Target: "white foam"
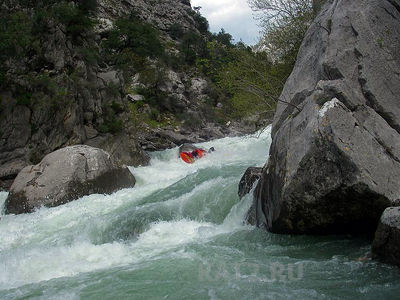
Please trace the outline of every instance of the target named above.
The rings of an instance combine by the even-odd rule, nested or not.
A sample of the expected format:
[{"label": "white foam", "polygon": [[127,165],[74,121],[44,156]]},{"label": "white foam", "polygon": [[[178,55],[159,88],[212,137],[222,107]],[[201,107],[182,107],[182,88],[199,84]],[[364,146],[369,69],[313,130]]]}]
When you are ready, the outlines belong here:
[{"label": "white foam", "polygon": [[0,192],[0,216],[2,215],[4,207],[5,200],[7,199],[8,193],[6,192]]},{"label": "white foam", "polygon": [[[135,207],[141,200],[155,192],[166,188],[190,175],[207,168],[217,168],[225,166],[236,166],[261,165],[265,163],[270,140],[270,127],[260,134],[244,137],[225,138],[197,145],[204,148],[215,147],[215,152],[191,165],[186,164],[177,158],[177,148],[152,154],[151,166],[132,168],[138,184],[132,189],[125,189],[111,195],[91,195],[55,208],[42,208],[31,214],[1,216],[0,225],[0,289],[8,289],[26,284],[68,276],[73,276],[85,272],[131,264],[163,255],[170,255],[182,251],[182,245],[189,243],[203,243],[218,235],[242,228],[242,219],[251,202],[247,200],[234,206],[224,222],[219,225],[211,223],[185,219],[157,222],[150,224],[147,230],[138,236],[136,241],[119,241],[97,244],[93,236],[101,232],[129,208]],[[175,198],[168,199],[156,205],[164,205],[179,209],[200,195],[211,189],[218,189],[229,184],[232,179],[218,176],[203,182]],[[7,193],[0,193],[0,206],[4,203]]]}]

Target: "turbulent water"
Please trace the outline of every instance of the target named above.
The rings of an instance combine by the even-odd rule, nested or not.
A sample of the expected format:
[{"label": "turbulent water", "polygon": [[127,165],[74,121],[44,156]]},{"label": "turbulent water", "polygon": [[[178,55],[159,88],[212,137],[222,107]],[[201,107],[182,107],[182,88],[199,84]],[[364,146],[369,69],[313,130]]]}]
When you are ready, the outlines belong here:
[{"label": "turbulent water", "polygon": [[[252,201],[250,195],[239,201],[237,194],[238,183],[247,166],[263,165],[267,159],[271,133],[267,129],[259,135],[222,139],[202,144],[206,148],[214,145],[217,151],[189,166],[177,158],[177,149],[154,153],[149,167],[131,168],[138,181],[134,188],[122,190],[112,195],[91,195],[57,208],[43,208],[29,215],[2,215],[0,222],[0,299],[265,299],[355,298],[398,297],[400,293],[400,272],[397,268],[370,261],[359,261],[369,250],[370,241],[343,236],[337,237],[314,237],[274,235],[244,224],[243,219]],[[0,193],[0,203],[3,207],[7,193]]]}]

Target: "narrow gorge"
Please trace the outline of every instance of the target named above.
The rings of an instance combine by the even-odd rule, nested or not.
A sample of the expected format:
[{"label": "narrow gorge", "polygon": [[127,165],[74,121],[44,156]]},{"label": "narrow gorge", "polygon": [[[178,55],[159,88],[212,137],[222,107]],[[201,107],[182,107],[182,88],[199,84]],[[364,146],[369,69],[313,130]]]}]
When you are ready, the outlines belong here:
[{"label": "narrow gorge", "polygon": [[[0,8],[0,299],[397,299],[400,292],[400,0],[233,0],[228,4],[203,1],[205,9],[188,0],[31,0],[2,0]],[[231,15],[244,3],[257,16],[264,33],[256,45],[246,45],[226,31],[212,32],[203,11]],[[232,17],[232,25],[237,26],[238,20]]]}]

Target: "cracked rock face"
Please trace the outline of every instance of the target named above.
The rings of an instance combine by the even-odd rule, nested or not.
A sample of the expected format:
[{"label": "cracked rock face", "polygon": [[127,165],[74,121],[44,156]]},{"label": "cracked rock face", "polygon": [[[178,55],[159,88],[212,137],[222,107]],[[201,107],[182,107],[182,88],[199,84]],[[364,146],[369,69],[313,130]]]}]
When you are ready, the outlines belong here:
[{"label": "cracked rock face", "polygon": [[77,145],[61,149],[46,155],[40,163],[36,165],[26,167],[19,173],[12,186],[5,205],[6,213],[13,214],[18,214],[31,212],[36,208],[43,206],[52,207],[60,205],[90,194],[97,193],[104,193],[109,194],[123,188],[133,187],[135,184],[135,178],[126,167],[122,168],[118,167],[107,152],[100,149],[82,145]]},{"label": "cracked rock face", "polygon": [[387,206],[394,206],[400,194],[400,11],[400,2],[396,0],[356,0],[352,1],[332,0],[326,3],[308,31],[299,52],[296,65],[284,88],[281,97],[292,105],[280,103],[274,118],[270,156],[256,190],[257,223],[271,231],[281,233],[309,233],[313,234],[374,232],[382,212]]}]

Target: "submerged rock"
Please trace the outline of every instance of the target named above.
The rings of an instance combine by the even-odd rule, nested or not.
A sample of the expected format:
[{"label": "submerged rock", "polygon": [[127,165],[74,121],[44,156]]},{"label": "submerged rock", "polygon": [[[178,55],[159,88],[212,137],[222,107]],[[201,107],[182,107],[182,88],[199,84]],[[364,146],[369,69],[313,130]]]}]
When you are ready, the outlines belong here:
[{"label": "submerged rock", "polygon": [[372,256],[383,261],[400,266],[400,207],[391,207],[386,209],[382,215],[378,228],[375,234],[375,238],[372,245]]},{"label": "submerged rock", "polygon": [[39,164],[32,166],[25,167],[18,175],[11,187],[10,192],[5,204],[6,213],[11,214],[15,214],[28,213],[41,206],[54,207],[93,193],[104,193],[109,194],[123,188],[133,187],[135,184],[135,178],[127,167],[118,167],[108,153],[100,149],[82,145],[77,145],[64,148],[51,153],[45,156]]},{"label": "submerged rock", "polygon": [[256,190],[257,223],[273,232],[282,233],[309,233],[313,234],[374,232],[381,214],[386,207],[393,206],[400,193],[400,42],[400,13],[398,1],[367,0],[341,1],[332,0],[327,2],[307,33],[299,52],[294,70],[285,85],[281,98],[292,104],[279,103],[274,118],[269,162],[265,168]]}]

